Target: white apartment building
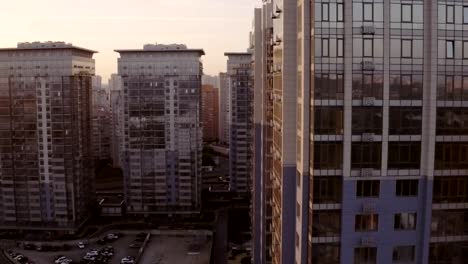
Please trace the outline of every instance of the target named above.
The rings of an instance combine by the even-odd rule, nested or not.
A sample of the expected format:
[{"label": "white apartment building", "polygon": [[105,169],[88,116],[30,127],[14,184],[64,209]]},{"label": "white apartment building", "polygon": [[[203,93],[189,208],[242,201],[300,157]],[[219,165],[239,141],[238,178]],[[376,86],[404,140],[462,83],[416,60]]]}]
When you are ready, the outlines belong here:
[{"label": "white apartment building", "polygon": [[143,49],[123,50],[116,50],[120,55],[118,62],[118,72],[122,79],[123,87],[122,91],[124,124],[123,151],[123,165],[126,201],[129,213],[146,214],[199,213],[201,201],[201,168],[202,132],[200,122],[200,109],[202,65],[200,58],[205,52],[200,49],[189,49],[184,45],[158,45],[146,44]]}]

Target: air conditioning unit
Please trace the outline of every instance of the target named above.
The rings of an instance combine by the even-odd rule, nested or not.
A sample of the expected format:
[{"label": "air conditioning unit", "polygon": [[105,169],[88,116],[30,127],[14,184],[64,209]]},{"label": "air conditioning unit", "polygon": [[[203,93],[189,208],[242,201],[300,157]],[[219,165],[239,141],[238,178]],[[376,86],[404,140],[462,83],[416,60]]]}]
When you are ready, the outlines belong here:
[{"label": "air conditioning unit", "polygon": [[371,35],[375,34],[375,26],[371,25],[364,25],[361,27],[361,31],[363,35]]},{"label": "air conditioning unit", "polygon": [[374,62],[370,61],[363,61],[361,62],[362,66],[362,70],[369,70],[371,71],[375,69],[375,67]]},{"label": "air conditioning unit", "polygon": [[374,140],[374,133],[363,133],[361,137],[361,140],[364,142],[373,142]]},{"label": "air conditioning unit", "polygon": [[361,176],[364,177],[372,177],[373,175],[373,168],[362,168],[361,171]]},{"label": "air conditioning unit", "polygon": [[362,100],[362,105],[365,106],[374,106],[375,102],[375,97],[363,97]]}]

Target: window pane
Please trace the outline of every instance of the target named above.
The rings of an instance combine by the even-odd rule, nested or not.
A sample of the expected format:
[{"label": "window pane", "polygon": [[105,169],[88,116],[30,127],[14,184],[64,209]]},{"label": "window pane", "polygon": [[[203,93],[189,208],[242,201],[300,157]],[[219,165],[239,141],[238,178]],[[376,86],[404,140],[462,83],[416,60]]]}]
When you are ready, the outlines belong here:
[{"label": "window pane", "polygon": [[327,39],[322,39],[322,57],[328,57],[329,55],[329,40]]},{"label": "window pane", "polygon": [[402,40],[402,57],[405,58],[411,58],[412,56],[412,41],[410,40]]},{"label": "window pane", "polygon": [[322,21],[329,21],[329,7],[328,3],[323,3],[322,6]]},{"label": "window pane", "polygon": [[[343,57],[343,39],[337,39],[337,57]],[[468,42],[466,42],[467,44],[467,48],[468,46]],[[468,47],[467,49],[467,55],[468,53]]]},{"label": "window pane", "polygon": [[364,57],[372,57],[373,55],[373,40],[371,39],[364,39],[363,42],[364,43],[363,47],[363,51]]},{"label": "window pane", "polygon": [[343,4],[339,3],[337,5],[337,21],[343,21]]},{"label": "window pane", "polygon": [[454,56],[454,41],[446,41],[446,57],[449,58],[453,58]]},{"label": "window pane", "polygon": [[468,24],[468,7],[466,6],[464,7],[463,8],[463,22],[464,24]]},{"label": "window pane", "polygon": [[454,23],[454,6],[448,5],[446,7],[446,23]]},{"label": "window pane", "polygon": [[464,41],[463,44],[463,57],[464,59],[468,59],[468,41]]},{"label": "window pane", "polygon": [[412,22],[412,5],[408,4],[402,4],[401,8],[402,10],[402,22]]},{"label": "window pane", "polygon": [[364,3],[364,21],[372,21],[373,19],[373,4],[371,3]]}]

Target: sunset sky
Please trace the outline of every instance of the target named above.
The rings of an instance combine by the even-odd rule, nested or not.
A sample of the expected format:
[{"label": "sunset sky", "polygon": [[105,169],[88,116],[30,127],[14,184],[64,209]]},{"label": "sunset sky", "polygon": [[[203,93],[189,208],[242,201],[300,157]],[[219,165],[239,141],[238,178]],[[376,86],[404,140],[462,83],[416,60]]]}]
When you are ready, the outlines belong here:
[{"label": "sunset sky", "polygon": [[248,38],[252,23],[253,13],[253,8],[261,4],[261,0],[99,0],[41,0],[25,0],[21,1],[4,0],[0,9],[0,47],[15,47],[18,42],[47,41],[61,41],[70,42],[77,46],[93,49],[100,53],[95,54],[97,74],[103,76],[103,82],[107,82],[109,75],[117,71],[117,53],[113,52],[114,49],[142,48],[145,43],[159,43],[163,44],[176,43],[187,44],[189,48],[203,48],[207,54],[203,58],[205,74],[213,75],[225,70],[226,60],[223,53],[227,51],[244,51],[248,46]]}]

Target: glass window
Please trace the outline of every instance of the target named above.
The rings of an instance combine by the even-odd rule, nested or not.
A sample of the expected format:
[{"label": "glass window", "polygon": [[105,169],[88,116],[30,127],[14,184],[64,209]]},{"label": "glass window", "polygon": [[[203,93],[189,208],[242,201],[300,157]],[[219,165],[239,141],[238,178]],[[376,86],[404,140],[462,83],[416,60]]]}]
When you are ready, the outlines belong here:
[{"label": "glass window", "polygon": [[453,40],[450,40],[446,41],[446,58],[454,58],[454,42]]},{"label": "glass window", "polygon": [[389,142],[388,151],[388,169],[420,169],[421,146],[421,142]]},{"label": "glass window", "polygon": [[382,107],[352,107],[352,132],[354,135],[358,135],[366,133],[382,134]]},{"label": "glass window", "polygon": [[366,57],[373,57],[373,39],[363,39],[363,56]]},{"label": "glass window", "polygon": [[421,134],[422,110],[420,107],[389,107],[389,133],[392,135],[417,135]]},{"label": "glass window", "polygon": [[379,197],[380,189],[380,181],[378,180],[357,180],[356,183],[356,196],[359,197]]},{"label": "glass window", "polygon": [[[344,55],[343,50],[344,46],[344,42],[343,39],[337,39],[337,57],[343,57]],[[467,44],[467,48],[468,46],[468,42],[466,42]],[[467,55],[468,53],[468,47],[467,49]]]},{"label": "glass window", "polygon": [[311,263],[318,263],[331,264],[340,263],[340,245],[335,243],[313,243],[312,246],[312,254],[309,254],[309,259],[312,259]]},{"label": "glass window", "polygon": [[322,38],[322,57],[329,57],[329,39],[324,38],[323,40]]},{"label": "glass window", "polygon": [[468,177],[464,176],[444,176],[442,177],[435,177],[433,187],[433,203],[468,203]]},{"label": "glass window", "polygon": [[450,170],[459,169],[468,169],[468,161],[466,158],[468,155],[468,142],[458,142],[454,143],[450,142],[436,142],[435,155],[435,170],[452,169]]},{"label": "glass window", "polygon": [[431,236],[464,236],[468,235],[468,210],[432,210]]},{"label": "glass window", "polygon": [[314,169],[341,169],[342,165],[343,147],[341,142],[314,142]]},{"label": "glass window", "polygon": [[373,3],[363,3],[363,13],[364,21],[373,21]]},{"label": "glass window", "polygon": [[312,226],[312,232],[317,236],[325,237],[334,236],[339,236],[341,232],[341,210],[319,210],[314,212],[312,218],[313,223]]},{"label": "glass window", "polygon": [[377,262],[377,248],[375,247],[362,247],[358,248],[355,248],[354,253],[354,264],[376,264]]},{"label": "glass window", "polygon": [[468,59],[468,41],[464,41],[463,44],[463,57],[464,59]]},{"label": "glass window", "polygon": [[416,227],[416,223],[417,217],[416,213],[398,213],[394,215],[394,229],[397,230],[414,230]]},{"label": "glass window", "polygon": [[468,24],[468,6],[464,6],[463,9],[463,22],[464,24]]},{"label": "glass window", "polygon": [[314,117],[314,133],[320,135],[324,135],[328,134],[333,135],[343,135],[343,111],[342,107],[320,106],[316,106],[314,110],[315,114]]},{"label": "glass window", "polygon": [[393,263],[413,263],[415,259],[415,246],[395,246],[393,250]]},{"label": "glass window", "polygon": [[451,24],[455,23],[454,22],[454,6],[452,5],[447,5],[446,8],[446,23]]},{"label": "glass window", "polygon": [[402,15],[401,16],[402,22],[412,22],[412,5],[410,4],[402,4],[401,7],[401,11]]},{"label": "glass window", "polygon": [[344,12],[343,7],[344,5],[341,3],[337,3],[337,21],[340,22],[344,21],[343,14],[343,10]]},{"label": "glass window", "polygon": [[447,108],[438,107],[437,110],[436,135],[464,135],[468,134],[468,109],[464,108],[455,108],[451,107]]},{"label": "glass window", "polygon": [[353,142],[352,144],[351,163],[352,169],[371,168],[381,170],[381,142]]},{"label": "glass window", "polygon": [[355,216],[355,230],[356,232],[377,231],[378,229],[378,214],[360,214]]},{"label": "glass window", "polygon": [[404,180],[397,180],[396,183],[396,196],[417,196],[418,194],[418,186],[419,180],[413,179],[415,180],[406,179]]},{"label": "glass window", "polygon": [[322,21],[329,21],[329,4],[327,3],[322,3]]},{"label": "glass window", "polygon": [[402,58],[411,58],[412,56],[412,40],[402,40],[401,43],[401,49],[402,55],[401,53]]},{"label": "glass window", "polygon": [[323,177],[317,176],[313,176],[313,186],[311,186],[313,190],[313,202],[318,204],[323,203],[341,203],[342,185],[342,176],[327,176]]}]

